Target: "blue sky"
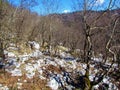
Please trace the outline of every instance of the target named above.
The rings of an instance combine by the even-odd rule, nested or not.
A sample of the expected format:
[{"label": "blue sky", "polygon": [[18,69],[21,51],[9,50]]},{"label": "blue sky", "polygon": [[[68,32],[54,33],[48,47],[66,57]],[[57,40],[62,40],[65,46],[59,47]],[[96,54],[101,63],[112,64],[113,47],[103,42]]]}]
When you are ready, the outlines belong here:
[{"label": "blue sky", "polygon": [[[76,2],[74,1],[78,1],[76,0],[57,0],[58,2],[59,9],[58,9],[57,13],[67,13],[72,12],[79,9],[75,8],[77,9],[73,9],[72,5],[76,5],[74,6],[77,7],[77,5],[72,3],[74,2],[72,1]],[[93,6],[94,8],[91,9],[96,10],[102,10],[106,9],[110,1],[110,0],[88,0],[90,1],[94,2],[93,1],[95,2]],[[40,14],[43,13],[45,13],[46,10],[44,8],[41,4],[41,1],[40,3],[41,0],[35,0],[38,2],[38,6],[37,4],[34,8],[30,9],[34,12],[36,12]],[[21,0],[8,0],[15,3],[13,4],[19,5],[19,1]],[[120,0],[116,0],[118,2],[114,3],[118,6],[120,6]],[[83,3],[83,0],[78,0],[80,2],[78,3]],[[52,12],[55,13],[55,11]],[[25,0],[27,1],[29,0]],[[116,8],[115,6],[114,8]],[[112,0],[113,1],[115,0]]]},{"label": "blue sky", "polygon": [[70,12],[72,9],[71,10],[72,0],[61,0],[63,7],[62,9],[61,7],[61,12],[68,12],[66,11]]},{"label": "blue sky", "polygon": [[[71,7],[72,3],[72,0],[60,0],[59,4],[57,5],[59,5],[59,9],[58,9],[57,13],[65,13],[72,12],[73,11]],[[32,9],[32,10],[37,12],[40,13],[41,13],[41,9],[40,5],[37,6]],[[38,0],[38,1],[39,1],[40,0]]]}]

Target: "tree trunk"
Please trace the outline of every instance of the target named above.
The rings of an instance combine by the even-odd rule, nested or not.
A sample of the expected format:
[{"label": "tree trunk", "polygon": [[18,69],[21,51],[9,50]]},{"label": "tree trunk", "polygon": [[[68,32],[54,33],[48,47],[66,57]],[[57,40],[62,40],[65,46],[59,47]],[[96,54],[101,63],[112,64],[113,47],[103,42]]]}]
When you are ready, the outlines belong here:
[{"label": "tree trunk", "polygon": [[4,54],[3,43],[1,39],[0,42],[0,57],[3,61],[4,57]]}]

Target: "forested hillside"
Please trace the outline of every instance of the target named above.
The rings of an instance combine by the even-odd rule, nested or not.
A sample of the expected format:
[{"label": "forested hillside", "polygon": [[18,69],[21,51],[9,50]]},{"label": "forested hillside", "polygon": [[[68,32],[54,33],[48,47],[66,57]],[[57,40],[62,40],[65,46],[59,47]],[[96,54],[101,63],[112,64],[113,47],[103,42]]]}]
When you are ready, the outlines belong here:
[{"label": "forested hillside", "polygon": [[108,6],[106,10],[101,10],[97,11],[88,9],[85,3],[83,10],[73,12],[69,13],[49,13],[56,7],[49,6],[49,2],[43,3],[46,7],[48,14],[44,15],[31,11],[31,8],[36,5],[35,1],[30,0],[30,2],[25,0],[21,0],[21,4],[19,6],[15,6],[11,1],[11,3],[7,0],[0,0],[0,90],[60,90],[119,90],[120,86],[120,8],[115,9],[111,9],[111,1]]}]

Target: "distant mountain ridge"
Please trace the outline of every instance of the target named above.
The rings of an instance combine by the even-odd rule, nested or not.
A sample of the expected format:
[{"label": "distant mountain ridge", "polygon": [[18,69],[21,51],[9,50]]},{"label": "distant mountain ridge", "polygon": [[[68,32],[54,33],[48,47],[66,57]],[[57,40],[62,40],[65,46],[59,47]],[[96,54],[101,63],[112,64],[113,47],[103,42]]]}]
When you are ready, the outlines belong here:
[{"label": "distant mountain ridge", "polygon": [[[105,13],[104,15],[100,17],[100,19],[96,22],[95,26],[100,27],[104,27],[105,29],[105,27],[110,25],[114,20],[116,17],[120,18],[120,9],[113,9],[115,10],[105,11],[88,11],[87,14],[87,18],[88,16],[87,21],[88,25],[92,25],[92,24],[95,19],[96,18],[104,13]],[[78,12],[69,13],[61,14],[53,14],[54,17],[58,18],[62,21],[66,28],[67,27],[72,28],[73,30],[73,32],[75,32],[79,31],[81,34],[80,33],[81,37],[84,37],[83,29],[81,28],[83,28],[82,25],[82,13],[84,12],[80,11]],[[92,39],[93,44],[94,48],[95,51],[104,52],[105,50],[105,46],[107,41],[110,36],[109,36],[112,31],[113,30],[109,28],[111,27],[108,27],[104,30],[103,30],[99,28],[100,29],[95,29],[92,34],[93,34]],[[112,44],[119,45],[120,45],[120,41],[119,37],[120,35],[119,31],[120,27],[120,20],[119,18],[118,23],[116,26],[116,29],[114,37],[115,40],[112,41]],[[83,38],[79,38],[81,39],[80,42],[82,43],[78,43],[77,48],[83,48],[84,39]],[[78,36],[77,34],[76,37]]]}]

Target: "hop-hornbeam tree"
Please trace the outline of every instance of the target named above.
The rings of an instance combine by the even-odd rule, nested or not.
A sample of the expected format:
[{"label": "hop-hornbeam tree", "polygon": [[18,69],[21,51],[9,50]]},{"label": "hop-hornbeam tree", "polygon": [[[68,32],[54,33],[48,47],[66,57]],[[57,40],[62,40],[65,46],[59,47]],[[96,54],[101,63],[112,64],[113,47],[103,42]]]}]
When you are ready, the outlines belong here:
[{"label": "hop-hornbeam tree", "polygon": [[[111,48],[115,45],[111,43],[114,41],[115,41],[114,35],[115,37],[116,28],[120,22],[119,23],[120,17],[119,15],[115,16],[109,14],[111,14],[110,11],[115,5],[116,0],[109,0],[109,4],[108,5],[104,11],[100,13],[100,14],[96,16],[91,13],[92,12],[92,8],[94,8],[94,6],[99,9],[100,8],[96,6],[96,2],[98,1],[91,1],[91,2],[88,0],[83,0],[83,3],[80,2],[80,0],[75,0],[77,1],[73,1],[73,8],[76,10],[81,10],[82,15],[81,13],[80,15],[82,19],[82,29],[84,37],[84,42],[83,47],[84,45],[83,52],[84,50],[83,58],[84,62],[87,66],[85,70],[86,72],[84,76],[85,83],[85,87],[81,88],[83,90],[92,90],[92,87],[95,85],[99,84],[103,79],[105,77],[113,70],[112,67],[113,69],[113,64],[116,63],[117,57],[117,52],[115,52],[115,51],[111,49]],[[109,70],[106,70],[98,71],[98,72],[95,76],[93,80],[94,81],[90,81],[89,77],[90,73],[90,64],[92,60],[93,56],[94,46],[95,46],[93,40],[95,34],[97,34],[96,32],[101,30],[102,31],[108,30],[107,31],[109,30],[109,35],[107,39],[106,38],[106,43],[104,48],[106,52],[106,54],[101,63],[102,64],[105,64],[107,61],[110,54],[112,59],[110,66],[107,68],[105,68]],[[105,16],[109,18],[109,20],[107,20],[107,24],[105,21],[104,23],[106,24],[102,25],[99,25],[100,19]],[[103,67],[101,66],[103,65],[99,66],[101,68]]]},{"label": "hop-hornbeam tree", "polygon": [[[28,32],[30,32],[29,27],[28,28],[27,23],[30,18],[31,15],[32,17],[32,13],[30,16],[30,11],[27,9],[32,7],[31,5],[30,7],[31,3],[33,5],[34,2],[31,0],[21,0],[21,5],[16,7],[14,5],[14,1],[10,0],[11,1],[5,0],[0,0],[0,56],[3,61],[5,57],[4,58],[5,54],[4,56],[4,50],[6,50],[9,46],[12,43],[16,44],[16,42],[19,42],[24,39],[24,41],[27,40],[28,34],[29,36]],[[28,3],[29,3],[30,3],[29,6]],[[32,19],[31,20],[32,22]]]}]

